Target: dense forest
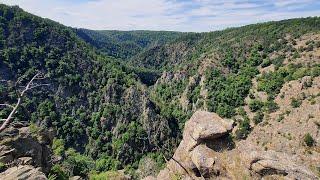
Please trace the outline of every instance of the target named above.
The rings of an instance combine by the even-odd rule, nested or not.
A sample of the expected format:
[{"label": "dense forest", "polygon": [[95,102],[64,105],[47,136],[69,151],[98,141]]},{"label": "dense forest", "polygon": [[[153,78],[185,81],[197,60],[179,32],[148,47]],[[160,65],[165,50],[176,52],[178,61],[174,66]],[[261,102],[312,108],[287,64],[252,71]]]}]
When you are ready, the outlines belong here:
[{"label": "dense forest", "polygon": [[[32,15],[15,6],[0,5],[0,103],[14,104],[17,98],[16,92],[20,86],[25,84],[39,71],[47,75],[43,82],[50,85],[35,89],[28,93],[14,118],[14,122],[26,122],[36,131],[43,128],[53,128],[56,134],[52,147],[54,154],[63,159],[51,169],[50,175],[62,180],[72,176],[93,177],[103,176],[103,172],[123,169],[133,177],[140,178],[136,171],[146,157],[154,159],[158,168],[162,168],[166,158],[169,159],[180,141],[184,124],[194,111],[202,109],[218,113],[221,117],[230,118],[241,115],[243,120],[237,121],[238,128],[234,138],[239,140],[245,138],[251,130],[250,120],[241,107],[245,105],[245,98],[249,96],[253,78],[257,78],[258,90],[268,93],[267,101],[263,102],[253,99],[249,106],[258,116],[251,120],[259,124],[263,113],[278,109],[274,99],[285,82],[308,75],[315,77],[320,75],[320,61],[308,65],[294,64],[287,66],[285,59],[289,56],[299,57],[299,53],[319,46],[320,42],[309,42],[308,49],[293,49],[295,39],[306,33],[320,33],[320,18],[316,17],[264,23],[206,33],[153,32],[149,31],[98,31],[70,28],[53,21]],[[261,74],[258,69],[275,65],[275,71]],[[0,117],[4,118],[9,112],[10,108],[1,108]]]},{"label": "dense forest", "polygon": [[75,29],[75,31],[79,37],[83,38],[82,39],[98,49],[102,52],[108,55],[115,57],[120,58],[124,60],[128,59],[142,51],[153,47],[157,45],[165,44],[172,41],[186,33],[175,32],[165,31],[123,31],[101,30],[97,31],[84,29]]}]

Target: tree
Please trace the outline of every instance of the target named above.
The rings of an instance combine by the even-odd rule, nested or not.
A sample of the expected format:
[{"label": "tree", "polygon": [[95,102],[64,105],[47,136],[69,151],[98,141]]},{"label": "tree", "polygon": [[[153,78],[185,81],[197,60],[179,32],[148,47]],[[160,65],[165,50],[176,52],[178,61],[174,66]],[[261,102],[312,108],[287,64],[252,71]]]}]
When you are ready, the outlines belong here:
[{"label": "tree", "polygon": [[[7,128],[10,124],[12,122],[13,118],[22,102],[23,98],[27,92],[35,88],[37,88],[42,86],[46,86],[49,84],[43,84],[35,83],[36,80],[41,80],[46,78],[44,74],[40,72],[37,73],[37,74],[33,76],[31,80],[28,82],[26,86],[24,86],[22,90],[18,93],[18,97],[17,102],[15,105],[5,104],[7,103],[1,104],[0,105],[0,106],[7,107],[11,108],[12,110],[9,114],[7,118],[3,119],[0,120],[4,122],[2,124],[0,127],[0,132],[1,132]],[[16,86],[20,81],[19,79],[16,83]]]}]

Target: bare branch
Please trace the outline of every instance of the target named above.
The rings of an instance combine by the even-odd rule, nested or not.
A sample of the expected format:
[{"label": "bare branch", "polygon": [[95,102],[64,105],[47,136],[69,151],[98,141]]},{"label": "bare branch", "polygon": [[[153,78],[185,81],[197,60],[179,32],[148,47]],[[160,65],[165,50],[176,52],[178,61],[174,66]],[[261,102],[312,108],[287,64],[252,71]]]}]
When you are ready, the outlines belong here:
[{"label": "bare branch", "polygon": [[12,108],[13,108],[15,107],[9,104],[0,104],[0,106],[4,106]]},{"label": "bare branch", "polygon": [[15,83],[15,87],[16,86],[22,81],[23,77],[22,75],[21,77],[19,77]]},{"label": "bare branch", "polygon": [[[40,78],[41,80],[44,76],[43,77],[42,73],[38,72],[37,74],[32,77],[32,78],[27,84],[19,95],[17,102],[14,106],[10,105],[9,106],[13,108],[9,115],[4,121],[0,128],[0,132],[1,132],[6,128],[8,127],[11,122],[13,118],[14,114],[16,114],[17,110],[20,105],[22,101],[22,99],[26,92],[32,89],[42,86],[49,85],[47,84],[34,84],[33,81],[38,79]],[[22,80],[18,80],[18,82],[20,81]],[[7,104],[6,106],[8,106]]]}]

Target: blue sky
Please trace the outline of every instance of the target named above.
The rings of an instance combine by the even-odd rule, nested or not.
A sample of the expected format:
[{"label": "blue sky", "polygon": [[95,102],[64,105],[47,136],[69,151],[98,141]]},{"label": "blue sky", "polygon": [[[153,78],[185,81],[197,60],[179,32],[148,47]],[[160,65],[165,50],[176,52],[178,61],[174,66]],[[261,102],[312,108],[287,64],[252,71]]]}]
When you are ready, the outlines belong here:
[{"label": "blue sky", "polygon": [[40,16],[52,19],[68,26],[92,29],[140,30],[142,29],[149,30],[164,30],[201,32],[218,30],[226,28],[261,22],[299,17],[320,16],[320,0],[225,0],[0,0],[0,2],[10,5],[18,5],[27,11]]}]

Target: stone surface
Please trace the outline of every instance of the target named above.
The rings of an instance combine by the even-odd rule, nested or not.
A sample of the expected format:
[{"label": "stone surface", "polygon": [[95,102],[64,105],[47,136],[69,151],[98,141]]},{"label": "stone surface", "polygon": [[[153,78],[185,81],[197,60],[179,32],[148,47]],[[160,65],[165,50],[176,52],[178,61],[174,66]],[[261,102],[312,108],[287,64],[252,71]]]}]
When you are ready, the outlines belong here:
[{"label": "stone surface", "polygon": [[[4,135],[0,136],[2,140],[0,148],[0,162],[7,164],[10,164],[10,166],[17,165],[31,165],[35,167],[40,167],[44,172],[48,172],[51,167],[51,156],[52,152],[49,146],[52,141],[52,134],[48,131],[40,131],[36,134],[31,133],[29,127],[24,127],[17,129],[10,127],[9,129],[4,131]],[[15,132],[13,138],[11,132]],[[10,133],[10,136],[5,135]]]},{"label": "stone surface", "polygon": [[214,151],[206,146],[207,145],[200,145],[196,147],[195,147],[190,154],[191,154],[191,157],[192,161],[196,166],[200,173],[203,177],[209,177],[214,165],[215,161],[214,159],[215,155]]},{"label": "stone surface", "polygon": [[5,164],[7,169],[0,174],[0,179],[30,179],[34,179],[38,180],[47,179],[44,173],[48,173],[52,166],[52,159],[53,155],[50,147],[52,143],[53,138],[53,134],[54,134],[52,130],[36,129],[36,131],[31,131],[29,127],[24,127],[21,125],[16,126],[11,126],[1,133],[0,134],[0,162]]},{"label": "stone surface", "polygon": [[29,165],[24,165],[20,166],[12,167],[3,172],[4,173],[0,173],[0,179],[7,180],[19,180],[17,179],[26,180],[45,180],[47,179],[44,173],[39,170],[39,169]]},{"label": "stone surface", "polygon": [[286,178],[299,179],[318,179],[312,172],[303,166],[296,164],[294,158],[285,153],[278,152],[271,150],[266,151],[260,150],[255,149],[252,145],[245,143],[247,144],[240,144],[241,155],[242,159],[245,163],[249,169],[263,177],[263,176],[274,175],[280,175],[288,177]]},{"label": "stone surface", "polygon": [[198,111],[186,122],[182,140],[171,159],[167,162],[166,167],[158,174],[156,178],[150,176],[145,179],[150,180],[162,180],[181,179],[185,180],[222,179],[307,179],[314,180],[319,178],[305,164],[301,163],[301,156],[289,154],[290,153],[264,149],[263,150],[252,141],[250,137],[245,140],[234,142],[228,134],[232,131],[233,125],[232,121],[220,118],[217,114],[202,111]]},{"label": "stone surface", "polygon": [[[233,121],[229,120],[223,119],[216,114],[204,111],[196,111],[190,119],[190,120],[186,122],[183,134],[183,139],[176,150],[174,155],[169,161],[165,169],[161,170],[156,179],[162,180],[178,178],[187,179],[203,179],[209,176],[214,165],[214,151],[209,148],[204,144],[200,144],[206,141],[216,139],[226,135],[232,130],[233,126]],[[152,177],[148,177],[149,179]]]},{"label": "stone surface", "polygon": [[230,132],[232,129],[233,122],[228,120],[223,119],[219,116],[217,114],[204,111],[198,111],[193,114],[193,115],[190,120],[186,122],[184,131],[183,135],[183,139],[185,139],[186,140],[191,138],[198,142],[205,139],[214,139],[222,136]]}]

